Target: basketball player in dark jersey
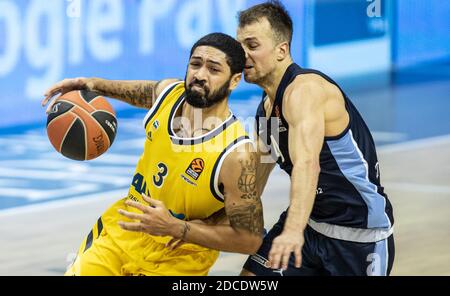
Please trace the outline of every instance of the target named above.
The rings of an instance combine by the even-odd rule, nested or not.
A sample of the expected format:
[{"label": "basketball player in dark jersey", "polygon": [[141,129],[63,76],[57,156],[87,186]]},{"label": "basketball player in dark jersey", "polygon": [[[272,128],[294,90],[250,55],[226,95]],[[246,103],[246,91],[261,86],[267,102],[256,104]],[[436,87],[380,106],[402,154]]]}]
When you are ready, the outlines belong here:
[{"label": "basketball player in dark jersey", "polygon": [[290,175],[290,207],[280,215],[279,220],[267,234],[259,251],[247,259],[241,275],[388,275],[392,267],[394,256],[393,224],[394,220],[392,207],[380,183],[379,167],[373,139],[365,122],[345,93],[332,79],[319,71],[302,68],[293,62],[290,53],[292,34],[292,21],[284,7],[277,1],[270,1],[240,12],[237,37],[246,51],[245,81],[259,85],[264,91],[263,98],[257,110],[256,119],[261,163],[257,173],[261,192],[275,163],[263,163],[267,157],[264,151],[273,156],[280,167]]}]

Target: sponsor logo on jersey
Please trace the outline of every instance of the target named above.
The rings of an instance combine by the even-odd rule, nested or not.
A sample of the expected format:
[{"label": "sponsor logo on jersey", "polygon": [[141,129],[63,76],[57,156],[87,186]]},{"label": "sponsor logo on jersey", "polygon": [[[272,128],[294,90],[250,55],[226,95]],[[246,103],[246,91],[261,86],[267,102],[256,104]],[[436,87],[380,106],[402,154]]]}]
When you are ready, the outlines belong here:
[{"label": "sponsor logo on jersey", "polygon": [[279,109],[279,107],[277,104],[275,107],[275,114],[277,118],[278,122],[278,130],[279,132],[283,132],[287,131],[287,129],[283,124],[282,120],[281,119],[281,113]]},{"label": "sponsor logo on jersey", "polygon": [[281,113],[280,112],[279,107],[277,104],[275,107],[274,113],[275,112],[276,117],[280,117]]},{"label": "sponsor logo on jersey", "polygon": [[197,186],[197,184],[192,181],[187,177],[183,174],[180,175],[183,180],[189,184],[195,186]]},{"label": "sponsor logo on jersey", "polygon": [[153,122],[153,126],[156,131],[159,127],[159,122],[160,121],[156,120]]},{"label": "sponsor logo on jersey", "polygon": [[195,158],[197,159],[192,160],[185,172],[187,174],[195,180],[198,180],[199,177],[204,168],[204,160],[200,158]]}]

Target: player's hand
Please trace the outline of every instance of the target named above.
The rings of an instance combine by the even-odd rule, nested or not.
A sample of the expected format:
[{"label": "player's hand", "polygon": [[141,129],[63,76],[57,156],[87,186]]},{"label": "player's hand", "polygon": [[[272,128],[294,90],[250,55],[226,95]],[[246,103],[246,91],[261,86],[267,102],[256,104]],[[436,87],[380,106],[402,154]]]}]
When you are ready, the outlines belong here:
[{"label": "player's hand", "polygon": [[49,113],[52,107],[60,96],[66,93],[74,90],[93,89],[93,83],[90,78],[78,77],[80,78],[65,79],[55,84],[48,89],[44,94],[44,98],[41,103],[44,107],[49,101],[51,101],[46,110],[47,115]]},{"label": "player's hand", "polygon": [[303,233],[299,231],[290,231],[284,230],[280,235],[273,240],[270,252],[269,253],[269,259],[270,265],[272,269],[279,269],[281,265],[281,269],[286,270],[288,267],[288,262],[292,252],[295,256],[295,267],[300,268],[301,264],[301,251],[304,241]]},{"label": "player's hand", "polygon": [[166,245],[166,246],[169,250],[173,250],[177,248],[185,243],[183,240],[175,238],[172,238]]},{"label": "player's hand", "polygon": [[126,211],[122,209],[118,210],[120,214],[132,220],[137,220],[137,222],[127,222],[119,221],[119,226],[124,230],[147,233],[152,235],[161,236],[171,235],[171,231],[173,231],[174,220],[177,219],[171,215],[169,211],[161,201],[153,199],[144,195],[142,195],[145,201],[146,201],[152,206],[145,205],[141,203],[130,200],[125,201],[126,205],[140,210],[142,214]]}]

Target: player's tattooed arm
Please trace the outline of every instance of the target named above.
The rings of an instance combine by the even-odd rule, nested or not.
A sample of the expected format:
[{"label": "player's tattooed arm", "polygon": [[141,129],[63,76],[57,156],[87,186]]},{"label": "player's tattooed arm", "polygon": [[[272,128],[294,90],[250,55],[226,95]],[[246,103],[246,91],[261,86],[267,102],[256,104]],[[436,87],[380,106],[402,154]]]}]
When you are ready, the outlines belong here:
[{"label": "player's tattooed arm", "polygon": [[[246,152],[232,152],[225,159],[219,174],[219,180],[224,186],[225,218],[222,211],[217,212],[210,217],[212,223],[205,222],[205,220],[195,221],[183,221],[172,216],[169,211],[161,201],[151,199],[144,196],[144,199],[153,206],[144,205],[133,201],[127,201],[127,205],[135,207],[143,212],[143,214],[131,213],[121,210],[121,214],[131,219],[140,220],[140,222],[120,222],[119,225],[125,230],[145,232],[152,235],[169,236],[173,237],[166,246],[170,250],[184,243],[194,243],[211,249],[248,254],[254,254],[259,248],[262,242],[263,220],[262,207],[254,180],[255,176],[255,156],[252,151]],[[249,149],[252,144],[247,144]]]},{"label": "player's tattooed arm", "polygon": [[108,80],[97,78],[93,78],[92,81],[87,83],[88,88],[105,96],[119,100],[137,107],[149,109],[152,107],[160,93],[170,84],[179,81],[179,79],[166,79],[158,81],[148,80]]},{"label": "player's tattooed arm", "polygon": [[117,99],[135,106],[150,109],[156,97],[155,91],[158,86],[159,82],[155,81],[114,81],[95,78],[92,82],[91,90],[108,97]]},{"label": "player's tattooed arm", "polygon": [[229,220],[227,216],[224,208],[221,209],[207,218],[203,220],[205,224],[212,225],[225,224],[229,224]]},{"label": "player's tattooed arm", "polygon": [[256,154],[250,154],[247,159],[239,159],[240,167],[240,175],[237,182],[237,194],[240,198],[240,200],[229,203],[226,207],[228,217],[230,221],[230,224],[233,228],[245,230],[253,234],[261,235],[263,230],[263,214],[261,201],[257,190],[256,177]]},{"label": "player's tattooed arm", "polygon": [[262,235],[263,229],[263,212],[261,202],[256,202],[256,203],[243,206],[232,206],[228,208],[228,217],[230,221],[230,225],[234,228],[244,230],[257,235]]},{"label": "player's tattooed arm", "polygon": [[214,249],[230,252],[235,252],[249,254],[254,254],[259,248],[262,242],[262,236],[264,224],[263,219],[263,211],[261,202],[255,181],[256,175],[256,155],[251,144],[249,143],[240,146],[238,150],[244,147],[243,151],[234,151],[229,154],[224,161],[219,174],[219,181],[223,186],[225,217],[221,211],[215,215],[215,224],[199,224],[187,222],[189,228],[179,223],[178,231],[175,235],[188,242],[199,244]]},{"label": "player's tattooed arm", "polygon": [[[58,95],[62,95],[70,91],[77,90],[84,90],[95,91],[101,95],[120,100],[135,106],[148,109],[152,107],[156,99],[165,87],[174,82],[179,81],[179,79],[166,79],[158,81],[146,80],[109,80],[98,78],[90,78],[78,77],[80,78],[65,79],[51,86],[44,94],[45,98],[42,102],[43,106],[47,104],[52,98]],[[47,111],[49,111],[52,105],[55,103],[56,99],[48,106]]]},{"label": "player's tattooed arm", "polygon": [[236,167],[232,170],[226,170],[229,172],[225,184],[225,210],[231,226],[237,231],[244,231],[250,234],[258,236],[262,235],[264,226],[262,205],[259,194],[256,179],[257,160],[256,153],[244,152],[235,152],[236,162],[239,162],[239,168]]},{"label": "player's tattooed arm", "polygon": [[146,80],[132,80],[128,81],[114,80],[107,80],[98,78],[94,78],[89,82],[87,84],[88,88],[105,96],[117,99],[138,107],[150,109],[159,95],[165,87],[174,82],[179,81],[178,79],[166,79],[158,81]]},{"label": "player's tattooed arm", "polygon": [[240,174],[237,186],[242,194],[240,198],[250,200],[257,198],[256,175],[256,160],[254,155],[250,155],[249,159],[239,159],[240,167]]}]

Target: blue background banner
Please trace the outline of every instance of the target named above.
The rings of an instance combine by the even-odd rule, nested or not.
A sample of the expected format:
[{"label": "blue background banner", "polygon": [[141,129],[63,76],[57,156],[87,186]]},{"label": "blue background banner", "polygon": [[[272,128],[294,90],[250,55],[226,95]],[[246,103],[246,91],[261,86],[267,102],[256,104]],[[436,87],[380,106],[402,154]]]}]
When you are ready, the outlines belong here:
[{"label": "blue background banner", "polygon": [[[45,122],[45,114],[40,105],[45,90],[54,83],[66,77],[91,76],[113,79],[160,79],[169,77],[184,78],[189,49],[198,38],[213,31],[220,31],[235,36],[238,11],[263,1],[251,0],[35,0],[0,0],[0,127]],[[366,73],[389,72],[393,67],[400,68],[426,62],[450,60],[450,3],[443,1],[398,0],[394,1],[376,0],[284,0],[294,22],[294,37],[292,45],[292,53],[296,62],[304,66],[318,68],[338,80],[347,77],[360,77]],[[231,99],[247,98],[249,94],[257,94],[257,87],[242,83]],[[128,108],[124,103],[112,102],[117,110]]]},{"label": "blue background banner", "polygon": [[[236,12],[259,2],[257,1],[233,0],[191,0],[187,1],[167,0],[73,0],[69,1],[57,0],[21,0],[17,1],[1,0],[0,5],[0,57],[1,109],[0,126],[39,121],[43,120],[44,113],[39,103],[45,90],[56,81],[69,77],[92,76],[113,79],[150,79],[157,80],[169,77],[184,78],[189,50],[194,42],[204,35],[214,31],[225,32],[235,37],[237,21]],[[302,1],[285,1],[296,23],[302,24]],[[120,103],[113,106],[119,110],[126,106]],[[241,91],[250,87],[242,83]],[[299,45],[295,55],[301,56]]]}]

